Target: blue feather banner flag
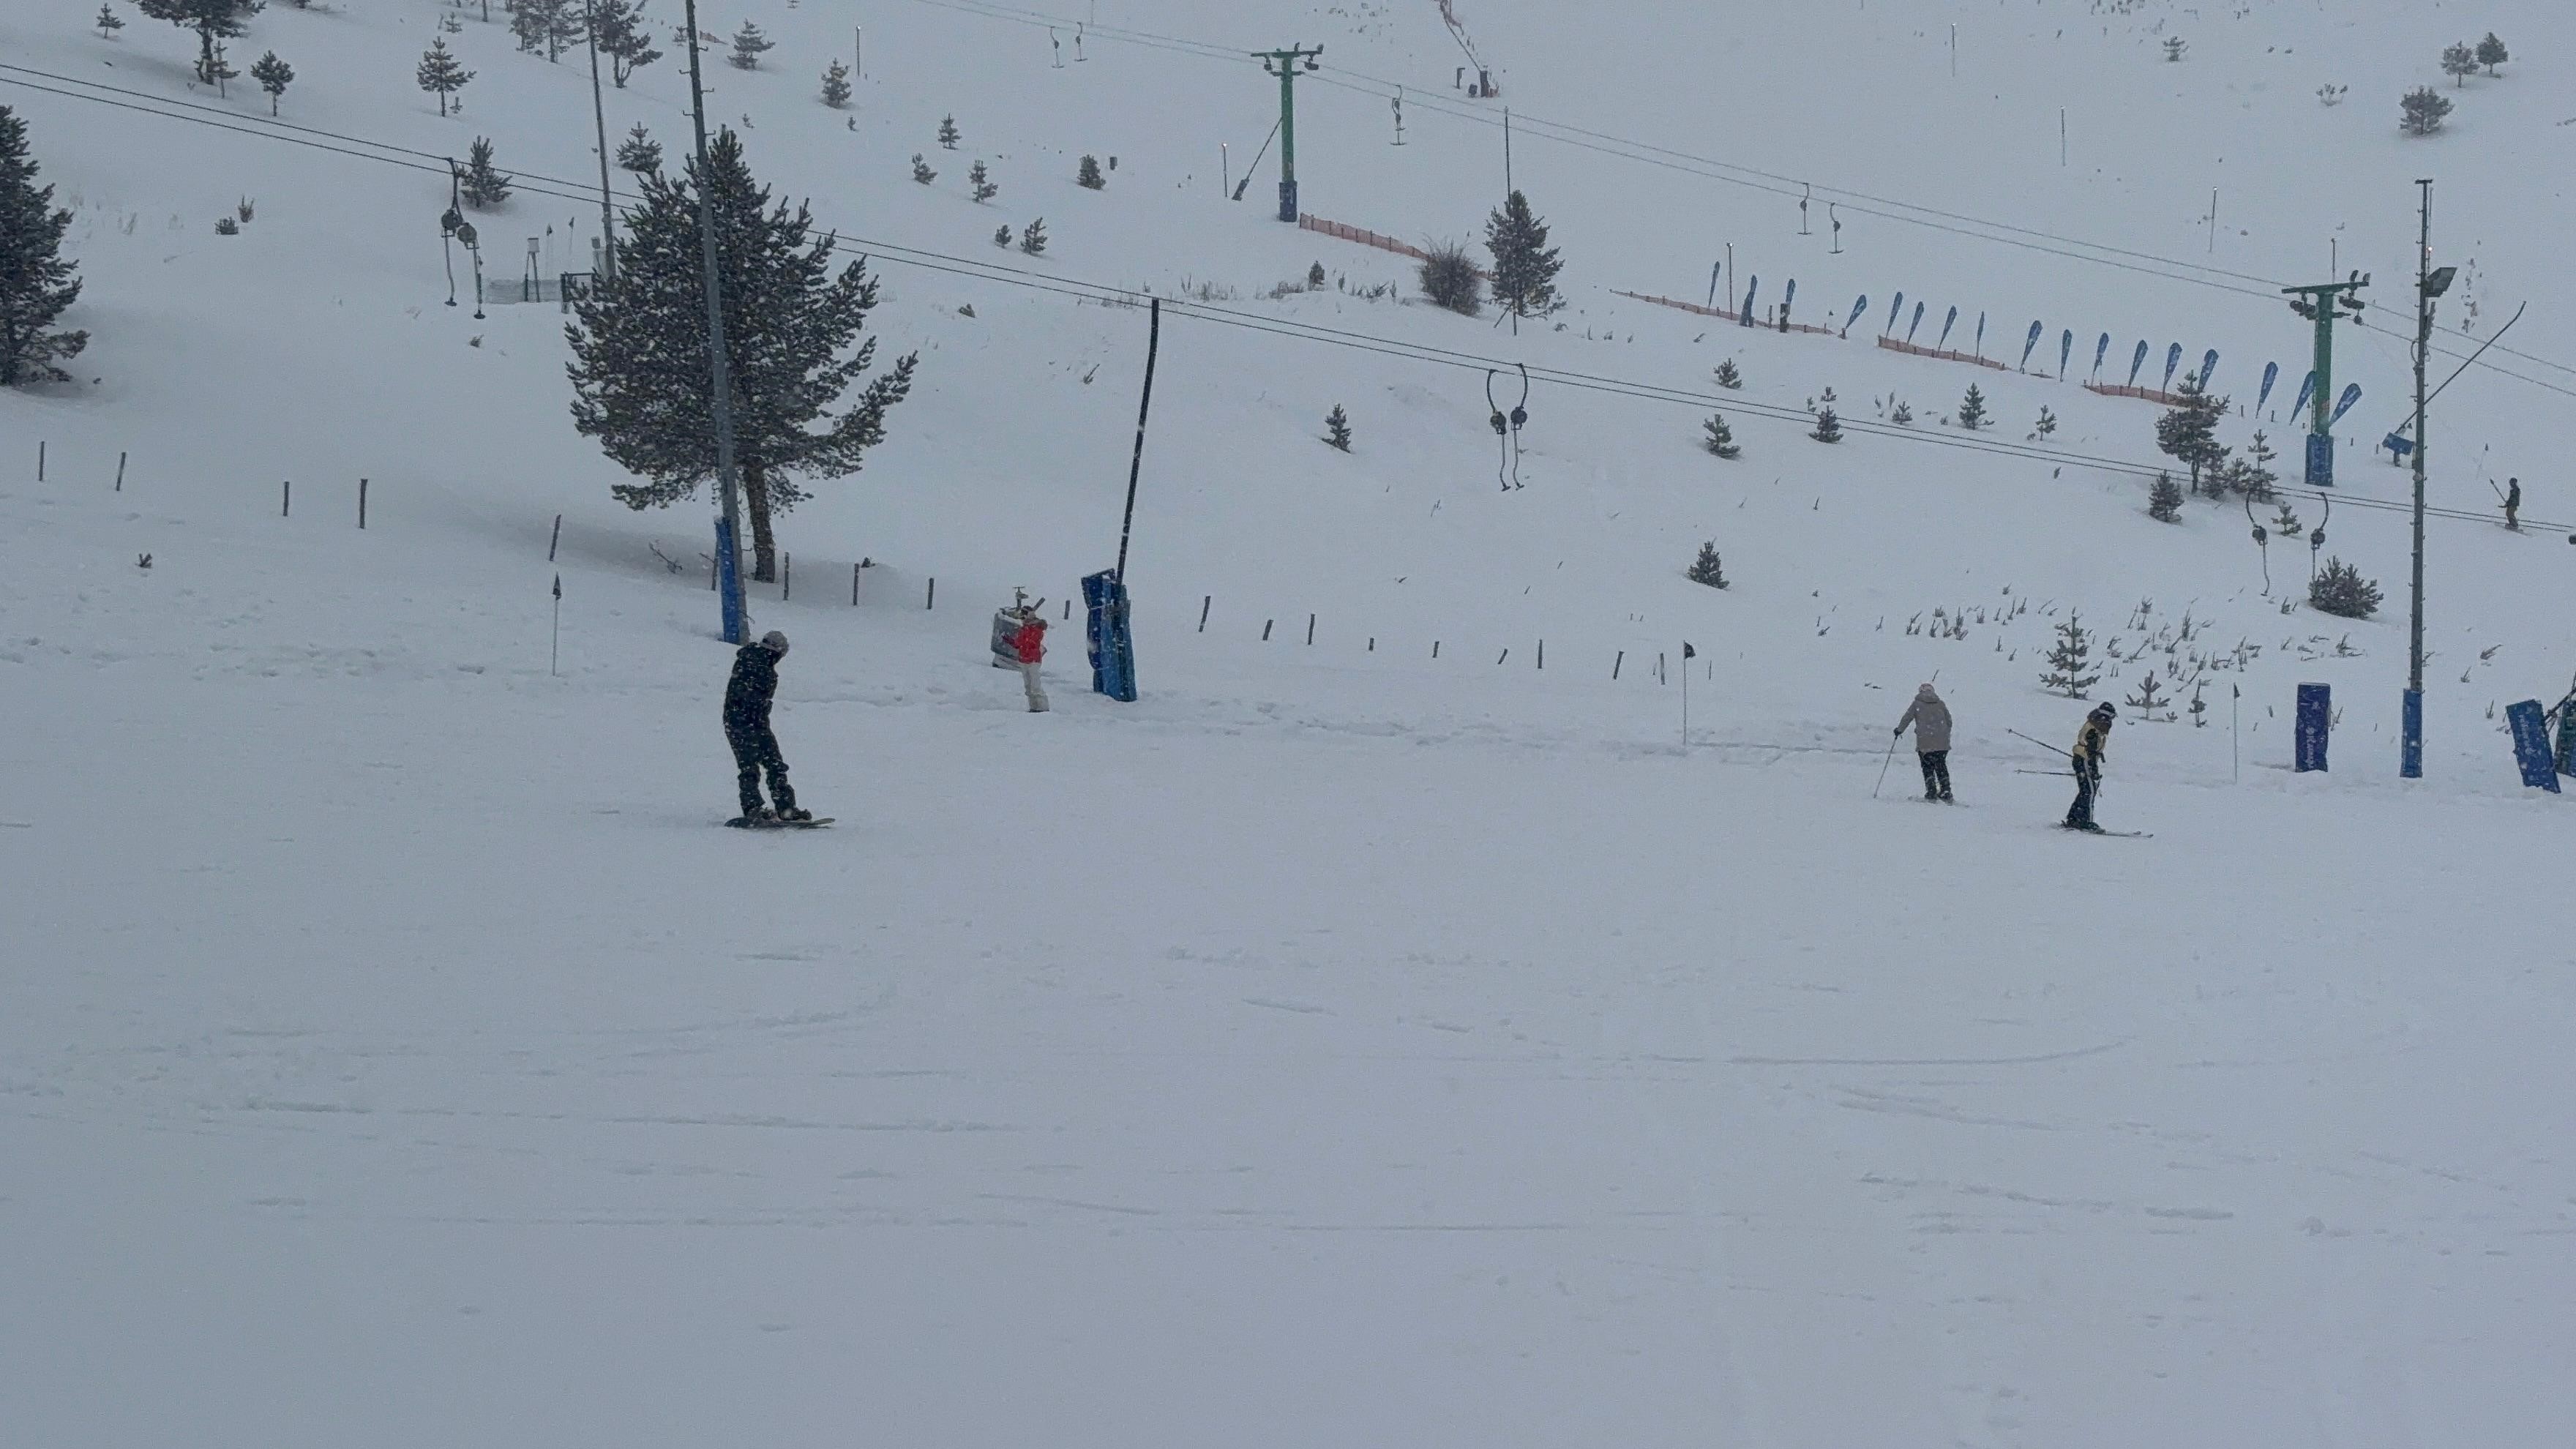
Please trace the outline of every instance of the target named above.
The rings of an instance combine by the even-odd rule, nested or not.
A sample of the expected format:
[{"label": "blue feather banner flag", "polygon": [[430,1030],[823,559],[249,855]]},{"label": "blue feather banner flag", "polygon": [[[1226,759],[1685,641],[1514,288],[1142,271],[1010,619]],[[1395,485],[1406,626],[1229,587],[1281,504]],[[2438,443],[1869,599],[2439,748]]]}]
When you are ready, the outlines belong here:
[{"label": "blue feather banner flag", "polygon": [[2102,368],[2112,339],[2108,331],[2102,333],[2098,342],[2091,374],[2092,378],[2098,380]]},{"label": "blue feather banner flag", "polygon": [[1846,338],[1850,329],[1867,310],[1870,301],[1866,294],[1861,294],[1856,301],[1842,330]]},{"label": "blue feather banner flag", "polygon": [[2029,358],[2044,332],[2044,323],[2039,320],[2034,320],[2028,334],[2020,366],[2026,369]]},{"label": "blue feather banner flag", "polygon": [[1955,305],[1949,309],[1939,340],[1936,344],[1936,350],[1946,347],[1947,340],[1958,318],[1959,310]]},{"label": "blue feather banner flag", "polygon": [[2256,416],[2260,416],[2278,379],[2280,367],[2276,361],[2267,364],[2262,380],[2255,412]]},{"label": "blue feather banner flag", "polygon": [[2295,417],[2306,410],[2315,388],[2316,375],[2313,369],[2308,372],[2302,383],[2296,400],[2290,410],[2291,415]]},{"label": "blue feather banner flag", "polygon": [[2200,373],[2198,386],[2205,392],[2209,387],[2220,355],[2214,347],[2206,352]]},{"label": "blue feather banner flag", "polygon": [[2342,394],[2329,420],[2329,428],[2336,423],[2359,402],[2363,391],[2358,383],[2348,385]]},{"label": "blue feather banner flag", "polygon": [[2134,387],[2150,351],[2150,344],[2143,338],[2137,345],[2133,355],[2132,365],[2126,386]]},{"label": "blue feather banner flag", "polygon": [[2162,390],[2169,391],[2181,360],[2183,350],[2181,343],[2177,342],[2170,346],[2164,368]]},{"label": "blue feather banner flag", "polygon": [[1925,315],[1926,307],[1925,303],[1918,301],[1913,312],[1906,337],[1906,342],[1911,346]]},{"label": "blue feather banner flag", "polygon": [[1976,334],[1975,355],[1982,360],[1982,342],[1986,331],[1987,315],[1982,310],[1979,315]]},{"label": "blue feather banner flag", "polygon": [[1889,318],[1882,328],[1881,336],[1886,336],[1891,334],[1903,307],[1905,296],[1901,290],[1894,295]]},{"label": "blue feather banner flag", "polygon": [[2062,333],[2061,344],[2061,359],[2058,374],[2059,381],[2063,380],[2070,360],[2074,338],[2071,329],[2067,329]]}]

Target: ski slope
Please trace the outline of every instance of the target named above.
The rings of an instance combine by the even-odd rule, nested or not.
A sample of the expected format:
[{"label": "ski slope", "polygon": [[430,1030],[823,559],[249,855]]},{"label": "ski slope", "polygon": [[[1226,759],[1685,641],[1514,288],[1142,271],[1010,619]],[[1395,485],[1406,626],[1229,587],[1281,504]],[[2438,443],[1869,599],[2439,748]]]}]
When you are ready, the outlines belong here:
[{"label": "ski slope", "polygon": [[[1456,0],[1514,110],[1513,169],[1567,254],[1565,324],[1508,329],[1365,294],[1410,264],[1270,220],[1275,150],[1239,205],[1223,199],[1277,113],[1251,48],[1325,44],[1298,97],[1304,209],[1403,238],[1473,235],[1502,187],[1500,109],[1451,88],[1462,54],[1431,3],[1206,7],[1133,0],[1052,16],[964,1],[737,6],[780,43],[756,73],[708,62],[711,116],[742,128],[753,167],[876,258],[884,358],[919,349],[922,380],[863,471],[780,520],[794,591],[755,585],[758,624],[792,635],[777,722],[803,798],[841,824],[793,839],[731,833],[704,503],[635,515],[607,496],[620,474],[570,429],[555,306],[445,301],[442,157],[488,134],[523,191],[480,226],[487,274],[584,266],[598,219],[585,68],[522,55],[471,11],[451,45],[478,75],[450,120],[409,79],[442,5],[344,0],[259,14],[233,63],[273,47],[299,70],[272,129],[263,96],[190,90],[191,37],[140,17],[105,41],[73,10],[0,12],[1,101],[25,115],[86,277],[79,384],[0,395],[0,981],[0,1423],[29,1445],[1530,1444],[2353,1446],[2545,1442],[2576,1404],[2551,1368],[2576,1330],[2561,802],[2520,790],[2495,709],[2565,692],[2575,501],[2550,469],[2566,413],[2564,14],[2522,2],[2473,20],[2399,3],[1807,8],[1712,16]],[[2327,546],[2388,589],[2366,624],[2306,609],[2304,544],[2252,545],[2242,511],[2197,499],[2167,528],[2115,462],[2154,465],[2153,406],[2081,391],[2092,337],[2222,351],[2221,392],[2281,362],[2270,437],[2290,456],[2308,333],[2272,296],[2336,267],[2376,273],[2368,325],[2339,339],[2338,379],[2361,382]],[[2530,309],[2435,414],[2427,780],[2394,779],[2408,547],[2403,477],[2367,451],[2401,412],[2415,176],[2432,174],[2439,260],[2469,269],[2439,346],[2459,359]],[[1019,584],[1059,602],[1115,556],[1147,324],[1102,287],[1168,298],[1131,558],[1143,702],[1083,693],[1077,624],[1057,624],[1047,717],[981,656],[988,613]],[[2073,610],[2122,656],[2098,697],[2199,668],[2206,724],[2123,718],[2103,818],[2153,839],[2070,840],[2050,755],[2083,708],[2036,685],[2053,626]],[[1902,357],[1868,345],[1896,292],[1976,315],[2008,364],[2039,317],[2047,378]],[[1818,324],[1874,298],[1849,340],[1740,329],[1613,294],[1703,298],[1724,248]],[[1961,809],[1919,805],[1885,731],[1935,673],[1958,715]],[[684,145],[686,78],[668,59],[607,96],[606,127]],[[2342,707],[2331,775],[2288,772],[2291,691],[2317,681]],[[2492,27],[2523,58],[2455,89],[2433,55]],[[2400,138],[2394,96],[2428,82],[2460,101],[2445,135]],[[1516,490],[1485,413],[1535,371]],[[862,25],[868,63],[848,113],[813,88]],[[2510,475],[2548,530],[2475,521]],[[1976,380],[1998,421],[1981,439],[1940,423]],[[1830,387],[1851,437],[1811,443],[1803,412]],[[1725,552],[1724,593],[1680,578],[1703,539]],[[990,241],[1043,215],[1054,244],[1034,259]],[[1746,448],[1731,464],[1695,447],[1714,408]],[[1118,158],[1105,193],[1072,184],[1082,154]],[[1358,433],[1347,457],[1317,441],[1335,402]],[[1321,260],[1328,291],[1269,296]]]}]

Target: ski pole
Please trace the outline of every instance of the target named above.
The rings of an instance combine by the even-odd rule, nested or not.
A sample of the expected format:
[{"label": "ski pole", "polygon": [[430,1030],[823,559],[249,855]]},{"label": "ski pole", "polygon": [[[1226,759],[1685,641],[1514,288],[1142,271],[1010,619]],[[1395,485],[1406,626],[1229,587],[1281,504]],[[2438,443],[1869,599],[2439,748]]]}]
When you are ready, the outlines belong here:
[{"label": "ski pole", "polygon": [[1886,758],[1883,762],[1881,774],[1878,778],[1878,783],[1874,785],[1872,797],[1874,801],[1879,798],[1880,790],[1883,786],[1885,776],[1892,766],[1892,761],[1897,742],[1901,737],[1901,732],[1892,735]]},{"label": "ski pole", "polygon": [[2006,733],[2058,756],[2066,756],[2068,752],[2015,730],[2007,729]]}]

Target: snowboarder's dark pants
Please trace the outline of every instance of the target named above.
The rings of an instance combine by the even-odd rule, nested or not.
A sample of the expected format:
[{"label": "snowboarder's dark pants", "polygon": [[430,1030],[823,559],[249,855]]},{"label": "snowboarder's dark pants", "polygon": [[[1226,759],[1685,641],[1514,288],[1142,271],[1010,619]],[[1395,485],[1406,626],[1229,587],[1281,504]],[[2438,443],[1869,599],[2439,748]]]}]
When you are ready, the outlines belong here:
[{"label": "snowboarder's dark pants", "polygon": [[2099,781],[2098,770],[2079,763],[2075,771],[2077,794],[2065,822],[2070,827],[2091,827],[2094,823],[2094,807]]},{"label": "snowboarder's dark pants", "polygon": [[787,769],[773,731],[765,725],[749,729],[728,729],[727,738],[737,761],[740,799],[744,814],[749,815],[762,808],[761,775],[766,770],[769,790],[778,811],[795,809],[795,798],[787,778]]},{"label": "snowboarder's dark pants", "polygon": [[1927,799],[1952,799],[1952,788],[1946,761],[1948,751],[1919,752],[1918,758],[1925,782]]}]

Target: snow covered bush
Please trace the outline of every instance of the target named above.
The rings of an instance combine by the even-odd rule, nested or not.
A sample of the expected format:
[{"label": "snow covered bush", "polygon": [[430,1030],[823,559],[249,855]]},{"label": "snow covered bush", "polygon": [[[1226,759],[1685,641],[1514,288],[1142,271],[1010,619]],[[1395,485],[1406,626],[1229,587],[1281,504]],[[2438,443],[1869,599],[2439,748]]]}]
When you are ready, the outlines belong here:
[{"label": "snow covered bush", "polygon": [[1085,154],[1078,165],[1077,184],[1084,188],[1097,191],[1105,189],[1105,177],[1095,156]]},{"label": "snow covered bush", "polygon": [[926,163],[924,156],[917,152],[912,159],[912,178],[917,184],[927,185],[936,180],[937,172]]},{"label": "snow covered bush", "polygon": [[2312,581],[2309,599],[2311,606],[2325,613],[2352,619],[2368,619],[2374,616],[2382,602],[2382,592],[2375,582],[2362,577],[2354,567],[2331,556]]},{"label": "snow covered bush", "polygon": [[1420,266],[1420,285],[1424,295],[1433,305],[1473,318],[1481,313],[1483,280],[1463,244],[1455,241],[1436,241],[1425,248],[1426,255]]}]

